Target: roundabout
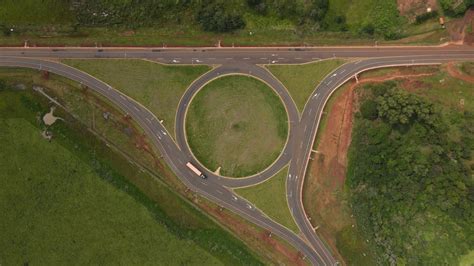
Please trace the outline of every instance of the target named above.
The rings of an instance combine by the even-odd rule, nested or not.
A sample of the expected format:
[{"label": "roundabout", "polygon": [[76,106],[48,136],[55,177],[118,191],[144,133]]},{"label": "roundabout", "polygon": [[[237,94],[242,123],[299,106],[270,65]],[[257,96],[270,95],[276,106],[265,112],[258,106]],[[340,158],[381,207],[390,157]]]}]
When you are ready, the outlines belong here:
[{"label": "roundabout", "polygon": [[243,177],[256,174],[264,170],[272,164],[282,152],[288,137],[288,117],[284,106],[278,95],[262,81],[251,77],[240,75],[228,75],[213,80],[200,89],[193,98],[187,111],[185,122],[186,137],[189,146],[195,158],[207,169],[222,176],[235,177]]}]

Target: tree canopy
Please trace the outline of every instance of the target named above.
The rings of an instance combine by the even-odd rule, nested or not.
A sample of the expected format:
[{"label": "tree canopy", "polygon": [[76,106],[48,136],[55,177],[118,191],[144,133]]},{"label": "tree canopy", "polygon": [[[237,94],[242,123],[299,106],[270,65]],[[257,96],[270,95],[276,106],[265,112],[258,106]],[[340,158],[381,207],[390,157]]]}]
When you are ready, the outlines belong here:
[{"label": "tree canopy", "polygon": [[394,82],[370,87],[370,92],[361,105],[361,115],[357,116],[349,156],[349,163],[347,179],[350,189],[352,207],[358,222],[367,236],[375,245],[381,264],[405,263],[409,265],[452,265],[457,263],[460,256],[468,252],[474,245],[474,186],[472,176],[471,152],[474,148],[474,116],[468,112],[461,114],[460,129],[464,136],[457,140],[449,136],[449,126],[436,105],[398,88]]}]

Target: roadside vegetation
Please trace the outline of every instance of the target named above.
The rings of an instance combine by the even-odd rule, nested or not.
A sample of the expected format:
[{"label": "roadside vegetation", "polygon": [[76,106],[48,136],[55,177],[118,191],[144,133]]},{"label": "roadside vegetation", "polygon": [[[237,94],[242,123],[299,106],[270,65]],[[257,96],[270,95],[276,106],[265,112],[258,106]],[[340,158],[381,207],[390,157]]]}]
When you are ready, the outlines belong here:
[{"label": "roadside vegetation", "polygon": [[217,264],[260,264],[259,260],[243,244],[165,187],[154,181],[153,186],[162,200],[152,201],[127,178],[131,176],[138,179],[153,180],[151,176],[129,163],[86,130],[66,113],[57,108],[56,115],[64,118],[47,129],[54,135],[50,143],[40,135],[44,127],[38,118],[49,108],[49,102],[30,90],[2,81],[0,85],[0,123],[2,127],[0,138],[2,148],[0,152],[0,183],[1,212],[6,215],[0,222],[3,233],[0,242],[0,262],[10,264],[38,263],[43,264],[67,264],[79,262],[116,263],[126,262],[143,264],[152,261],[160,261],[170,264],[178,263]]},{"label": "roadside vegetation", "polygon": [[288,171],[288,167],[285,168],[268,180],[262,183],[249,187],[236,189],[235,192],[249,201],[256,207],[260,209],[272,219],[291,230],[297,234],[299,233],[299,230],[288,207],[286,188],[286,179]]},{"label": "roadside vegetation", "polygon": [[[0,39],[3,44],[22,44],[24,40],[29,40],[31,44],[52,45],[168,45],[198,45],[203,46],[216,45],[219,40],[228,45],[267,45],[340,44],[342,39],[346,44],[373,44],[374,40],[404,43],[437,43],[441,41],[439,37],[447,32],[435,23],[442,10],[449,16],[457,17],[473,4],[471,0],[458,1],[450,0],[440,0],[440,13],[435,2],[432,13],[426,11],[427,5],[415,1],[417,8],[400,14],[397,1],[363,0],[359,1],[331,0],[292,1],[248,0],[226,1],[218,0],[194,1],[168,1],[157,3],[151,0],[141,1],[103,1],[97,0],[75,1],[44,0],[40,2],[32,0],[17,1],[7,0],[0,2],[0,25],[3,35]],[[420,38],[406,38],[420,35]]]},{"label": "roadside vegetation", "polygon": [[266,66],[283,84],[287,88],[297,107],[301,114],[304,109],[304,107],[309,97],[323,79],[331,72],[347,61],[340,59],[331,59],[329,60],[324,60],[312,63],[297,65],[268,65]]},{"label": "roadside vegetation", "polygon": [[[320,126],[312,155],[303,190],[303,203],[313,225],[319,227],[318,231],[341,259],[349,265],[373,265],[377,263],[384,264],[394,259],[385,253],[386,246],[380,246],[380,240],[390,244],[396,254],[397,263],[416,264],[421,261],[427,261],[431,264],[455,264],[468,265],[472,264],[472,242],[469,237],[472,233],[472,223],[466,220],[458,222],[458,217],[451,212],[437,209],[438,204],[430,197],[431,203],[426,203],[428,192],[416,190],[423,185],[415,173],[410,175],[411,183],[407,186],[417,184],[409,188],[388,186],[396,181],[401,186],[406,182],[402,174],[396,175],[397,171],[407,168],[387,166],[383,169],[378,166],[387,163],[407,162],[409,168],[418,169],[418,160],[398,154],[396,149],[407,149],[421,152],[420,160],[424,160],[426,167],[439,164],[446,173],[443,178],[431,173],[423,179],[437,182],[431,188],[436,195],[447,202],[448,197],[453,196],[462,198],[463,193],[443,193],[452,189],[443,188],[449,184],[448,176],[463,176],[445,169],[445,164],[429,162],[433,149],[429,141],[438,141],[439,138],[457,142],[451,146],[456,149],[456,145],[470,145],[468,139],[473,135],[462,125],[466,123],[465,117],[473,108],[472,75],[468,74],[474,69],[470,63],[451,63],[441,66],[430,66],[411,68],[390,68],[371,71],[362,74],[359,79],[359,83],[351,82],[340,88],[328,101]],[[378,117],[374,103],[364,104],[365,100],[374,101],[374,92],[378,90],[378,83],[405,92],[403,99],[411,95],[431,104],[443,123],[447,126],[448,133],[441,132],[437,138],[426,137],[424,142],[413,136],[423,132],[417,125],[415,129],[406,129],[413,126],[398,126],[390,131],[396,136],[395,143],[390,136],[375,145],[360,144],[361,154],[351,151],[348,163],[347,152],[352,139],[352,151],[357,138],[370,139],[372,135],[362,125],[357,137],[353,124],[357,127],[363,119],[362,112],[371,118],[370,123],[385,123],[385,118]],[[358,178],[372,181],[360,184],[354,188],[348,179],[347,169],[349,162],[353,167],[366,169],[364,173],[359,173]],[[416,202],[412,204],[404,200],[412,198],[413,189],[420,196],[424,207],[417,206]],[[383,221],[377,223],[367,234],[367,224],[379,219]],[[396,106],[397,101],[387,94],[382,98]],[[459,160],[468,170],[473,160]],[[373,172],[383,171],[384,177],[371,178]],[[381,188],[371,185],[378,180],[383,180]],[[378,162],[365,163],[368,155]],[[405,248],[414,246],[423,247],[423,251],[411,248],[405,251]],[[407,213],[413,214],[417,219],[404,218]],[[393,200],[394,195],[402,194],[403,199]],[[424,240],[432,234],[436,234],[435,240]],[[425,260],[423,256],[432,256],[434,261]],[[383,223],[384,233],[376,230],[380,230],[379,223]],[[361,213],[360,208],[372,209]],[[403,218],[407,222],[397,225]],[[382,134],[380,128],[373,131]],[[388,196],[391,200],[379,200]],[[360,201],[354,202],[355,194]],[[453,225],[458,231],[454,235]],[[450,247],[455,240],[457,246]],[[405,243],[411,246],[404,246],[400,243]],[[441,159],[450,163],[449,159]],[[393,216],[392,211],[399,214]],[[396,80],[387,83],[386,80]],[[450,157],[451,152],[445,152]],[[464,224],[464,229],[458,226]]]},{"label": "roadside vegetation", "polygon": [[[137,125],[105,98],[87,88],[82,87],[77,83],[59,76],[45,72],[25,69],[0,68],[0,78],[20,91],[28,90],[34,85],[42,87],[46,93],[58,100],[75,119],[67,126],[76,126],[73,131],[86,133],[83,137],[89,141],[90,137],[89,132],[100,139],[102,146],[96,145],[95,150],[97,158],[106,159],[112,168],[123,173],[125,178],[155,204],[159,206],[175,223],[186,228],[194,228],[204,234],[205,243],[214,243],[216,248],[221,243],[213,238],[221,238],[218,232],[214,234],[214,230],[228,230],[236,237],[240,238],[250,250],[260,255],[256,258],[266,264],[273,263],[294,264],[303,260],[296,250],[283,240],[275,236],[269,237],[268,231],[262,229],[230,211],[222,208],[200,197],[185,187],[169,168],[160,154],[153,146]],[[211,218],[219,223],[219,227],[207,218],[201,223],[199,215]],[[55,114],[64,117],[61,108],[57,108]],[[44,99],[43,97],[34,97],[34,101]],[[48,106],[43,106],[42,111],[48,111]],[[195,211],[199,216],[194,216]]]},{"label": "roadside vegetation", "polygon": [[157,116],[163,123],[172,136],[174,136],[175,128],[175,118],[178,105],[181,98],[188,86],[196,79],[210,69],[210,67],[201,65],[193,66],[170,66],[143,60],[107,59],[70,59],[62,61],[73,67],[80,69],[105,82],[142,104]]},{"label": "roadside vegetation", "polygon": [[353,211],[359,225],[376,250],[378,263],[427,264],[458,264],[462,256],[470,252],[473,246],[472,197],[473,184],[472,175],[473,126],[474,122],[472,84],[451,78],[445,72],[440,74],[422,79],[422,84],[413,89],[414,95],[406,92],[401,84],[394,82],[388,82],[376,85],[367,86],[361,91],[362,97],[360,112],[356,117],[349,159],[347,182]]},{"label": "roadside vegetation", "polygon": [[225,176],[238,177],[248,176],[262,171],[274,162],[281,152],[285,144],[288,132],[287,115],[283,104],[278,96],[264,83],[254,78],[238,75],[221,77],[204,86],[196,95],[190,104],[186,119],[186,134],[189,145],[196,158],[211,171],[215,171],[220,167],[220,174]]}]

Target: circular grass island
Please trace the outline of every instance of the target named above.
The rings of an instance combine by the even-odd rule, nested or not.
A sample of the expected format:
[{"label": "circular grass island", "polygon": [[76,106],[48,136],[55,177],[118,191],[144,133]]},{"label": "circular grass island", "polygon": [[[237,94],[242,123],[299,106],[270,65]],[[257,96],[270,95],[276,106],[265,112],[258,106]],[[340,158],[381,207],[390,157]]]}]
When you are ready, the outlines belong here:
[{"label": "circular grass island", "polygon": [[186,115],[186,134],[188,143],[194,155],[202,165],[213,172],[220,168],[219,175],[233,177],[243,177],[252,175],[262,171],[272,164],[279,156],[285,144],[288,133],[288,119],[285,108],[278,95],[264,83],[254,78],[238,75],[232,75],[219,78],[205,85],[193,98]]}]

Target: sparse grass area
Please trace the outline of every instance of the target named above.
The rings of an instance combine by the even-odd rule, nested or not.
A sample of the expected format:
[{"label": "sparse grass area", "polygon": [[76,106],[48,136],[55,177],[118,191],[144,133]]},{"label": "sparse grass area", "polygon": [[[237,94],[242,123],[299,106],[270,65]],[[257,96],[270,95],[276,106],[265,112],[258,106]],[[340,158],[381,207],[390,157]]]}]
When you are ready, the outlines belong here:
[{"label": "sparse grass area", "polygon": [[286,179],[288,171],[288,167],[286,167],[270,179],[260,184],[245,188],[236,189],[235,192],[251,202],[271,218],[296,233],[300,232],[292,216],[288,206],[286,194]]},{"label": "sparse grass area", "polygon": [[221,166],[221,174],[225,176],[239,177],[251,175],[263,170],[271,164],[279,155],[286,141],[288,129],[286,111],[279,97],[267,85],[256,79],[244,76],[226,76],[213,81],[198,92],[190,105],[186,120],[186,133],[189,144],[196,158],[205,166],[213,172]]},{"label": "sparse grass area", "polygon": [[439,103],[441,108],[452,109],[457,109],[474,110],[474,90],[473,92],[474,84],[454,78],[444,71],[439,71],[437,74],[432,76],[421,79],[422,83],[418,88],[411,90],[416,94],[429,99],[434,102]]},{"label": "sparse grass area", "polygon": [[[7,264],[72,264],[76,263],[121,264],[145,264],[151,261],[158,261],[168,264],[182,263],[187,264],[258,263],[245,247],[197,211],[164,187],[155,182],[153,186],[163,201],[152,202],[124,177],[132,174],[138,178],[151,180],[149,176],[121,158],[87,132],[70,117],[58,110],[57,115],[65,118],[67,122],[58,122],[50,128],[55,137],[51,143],[41,137],[37,115],[47,109],[46,100],[38,100],[30,91],[0,91],[0,123],[2,127],[0,134],[1,149],[0,154],[0,208],[4,215],[0,222],[3,234],[0,240],[0,262]],[[170,218],[171,205],[179,215]]]},{"label": "sparse grass area", "polygon": [[174,136],[176,110],[183,93],[194,80],[211,68],[207,66],[174,66],[164,65],[143,60],[99,59],[98,60],[70,59],[62,62],[82,70],[107,83],[142,104],[155,114],[160,119],[164,119],[163,123],[169,132]]},{"label": "sparse grass area", "polygon": [[474,62],[466,62],[462,63],[460,68],[462,71],[463,72],[468,75],[474,76]]},{"label": "sparse grass area", "polygon": [[300,65],[268,65],[266,66],[283,84],[287,88],[296,104],[299,111],[302,112],[307,101],[312,92],[316,89],[317,85],[332,71],[347,61],[339,59],[335,59],[333,60],[325,60],[318,62]]}]

